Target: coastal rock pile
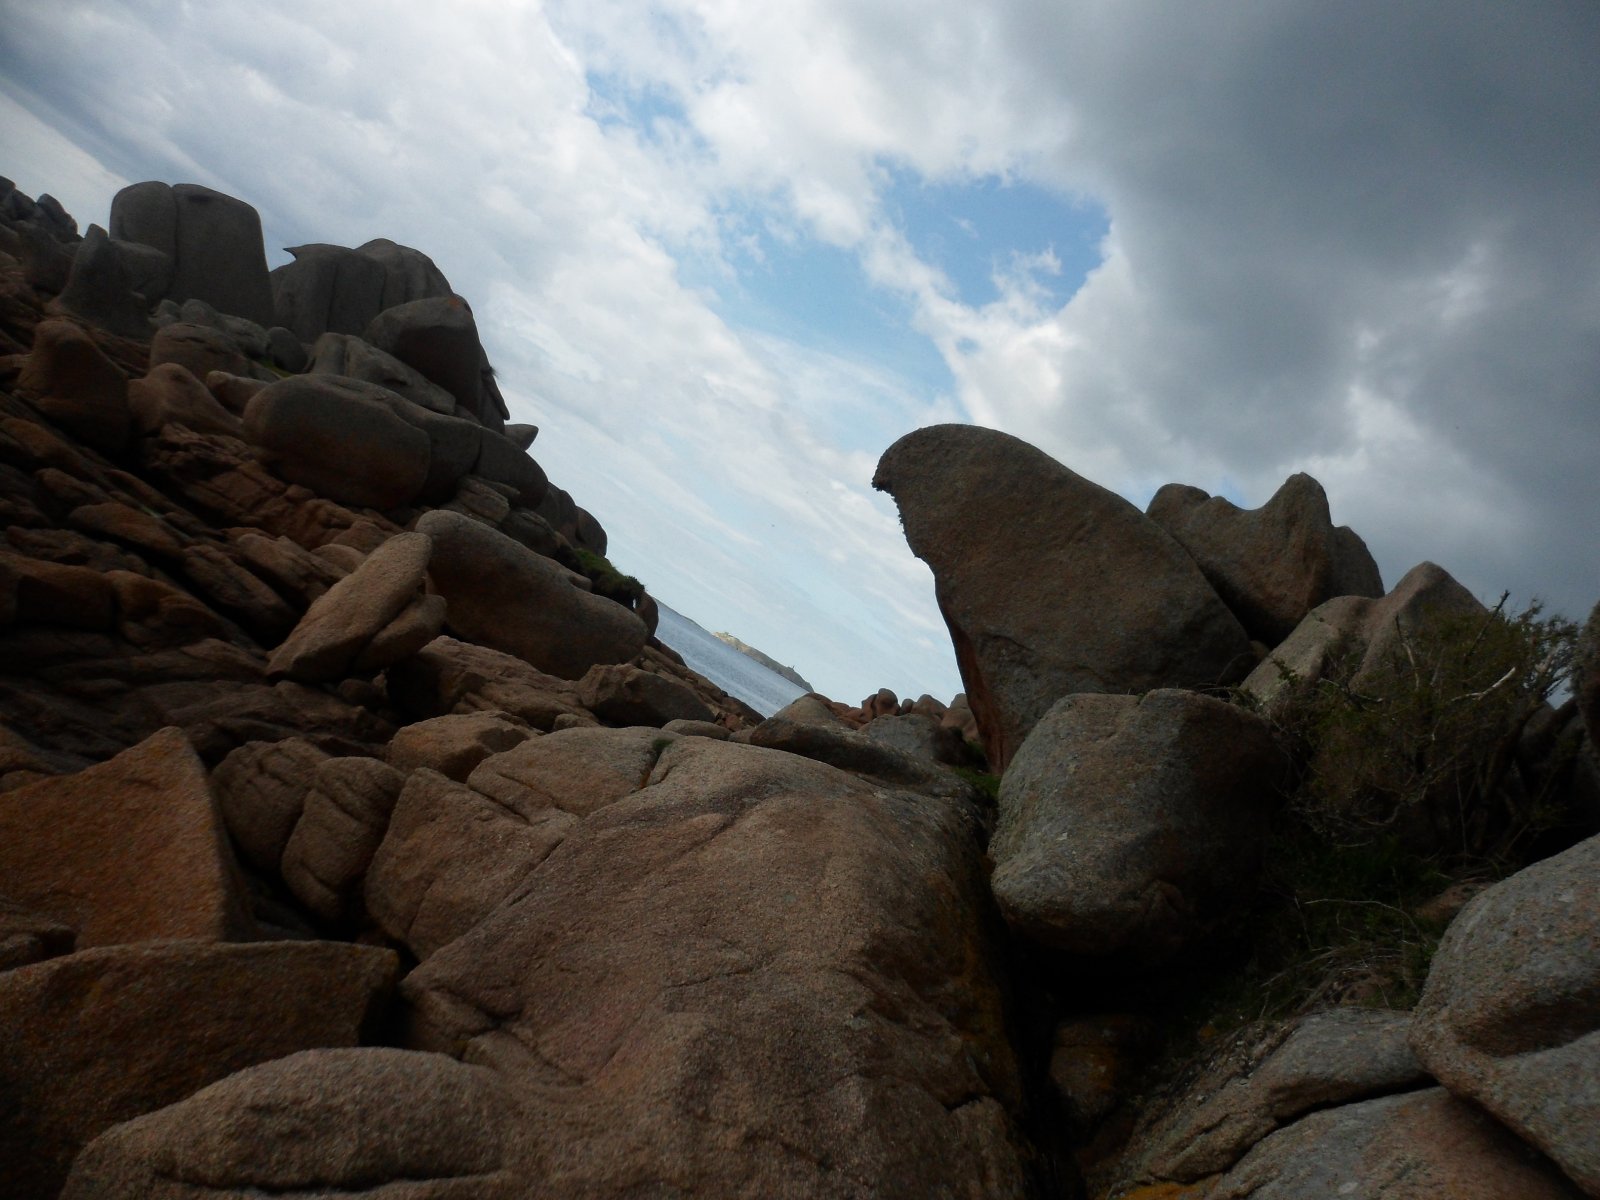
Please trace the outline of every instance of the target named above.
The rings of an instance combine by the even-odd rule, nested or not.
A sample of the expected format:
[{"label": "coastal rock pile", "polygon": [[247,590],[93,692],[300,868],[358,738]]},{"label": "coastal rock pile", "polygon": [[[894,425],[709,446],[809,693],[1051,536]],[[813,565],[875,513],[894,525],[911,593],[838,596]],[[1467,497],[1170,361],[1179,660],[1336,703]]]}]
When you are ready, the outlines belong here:
[{"label": "coastal rock pile", "polygon": [[1503,790],[1566,816],[1506,880],[1460,896],[1415,1010],[1312,1012],[1219,1036],[1200,1066],[1172,1049],[1186,1026],[1168,1003],[1233,973],[1276,854],[1273,828],[1306,765],[1292,721],[1318,678],[1371,688],[1446,615],[1490,616],[1445,573],[1425,563],[1387,596],[1358,537],[1332,525],[1320,487],[1301,475],[1253,514],[1187,489],[1164,489],[1148,516],[1005,434],[944,425],[892,446],[877,471],[934,575],[968,691],[950,704],[881,691],[852,707],[809,694],[764,722],[654,639],[654,602],[605,563],[606,533],[530,456],[537,429],[511,423],[468,307],[425,254],[390,242],[295,248],[295,262],[268,273],[255,210],[207,188],[146,182],[118,194],[107,233],[0,183],[0,1038],[0,1171],[7,1195],[30,1198],[319,1196],[514,1197],[1600,1196],[1592,1139],[1600,1074],[1600,910],[1591,885],[1600,833],[1592,675],[1564,709],[1527,707],[1502,765]]}]

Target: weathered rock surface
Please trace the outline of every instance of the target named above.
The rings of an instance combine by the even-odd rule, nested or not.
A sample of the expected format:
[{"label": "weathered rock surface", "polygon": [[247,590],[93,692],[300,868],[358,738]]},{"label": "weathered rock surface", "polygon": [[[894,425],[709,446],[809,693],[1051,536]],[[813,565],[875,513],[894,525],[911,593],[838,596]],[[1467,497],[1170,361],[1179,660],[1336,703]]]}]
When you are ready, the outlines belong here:
[{"label": "weathered rock surface", "polygon": [[302,802],[300,815],[282,853],[281,872],[286,885],[314,916],[332,925],[351,922],[361,913],[360,901],[365,874],[386,831],[393,810],[406,780],[403,774],[376,758],[352,756],[326,759],[319,763]]},{"label": "weathered rock surface", "polygon": [[996,866],[990,884],[1008,923],[1025,936],[1071,952],[1158,960],[1192,944],[1254,890],[1263,834],[1288,764],[1263,719],[1235,705],[1180,690],[1164,689],[1140,697],[1082,694],[1061,699],[1034,728],[1001,781],[998,822],[989,852]]},{"label": "weathered rock surface", "polygon": [[434,550],[429,569],[435,587],[448,603],[447,625],[463,638],[518,656],[544,673],[579,680],[593,665],[628,661],[641,651],[647,636],[643,623],[623,606],[573,587],[562,567],[535,554],[509,538],[461,514],[436,509],[418,520],[415,529],[433,538]]},{"label": "weathered rock surface", "polygon": [[874,788],[824,765],[751,747],[687,737],[668,746],[640,789],[589,815],[492,915],[427,959],[405,983],[418,1042],[451,1048],[514,1079],[528,1106],[525,1127],[551,1193],[578,1198],[678,1191],[722,1195],[1022,1196],[1028,1194],[1022,1153],[1010,1121],[1018,1086],[981,924],[983,905],[976,822],[964,805]]},{"label": "weathered rock surface", "polygon": [[341,503],[386,510],[412,502],[421,492],[430,472],[431,450],[427,435],[363,389],[348,386],[332,376],[286,378],[265,388],[250,401],[244,415],[245,437],[271,454],[284,478]]},{"label": "weathered rock surface", "polygon": [[385,309],[366,327],[364,340],[408,365],[453,396],[460,405],[475,417],[480,417],[482,351],[470,306],[461,297],[452,295],[414,300]]},{"label": "weathered rock surface", "polygon": [[484,759],[512,749],[535,735],[534,731],[503,713],[478,712],[444,715],[412,723],[399,730],[386,748],[386,760],[400,770],[408,772],[420,767],[428,767],[458,782],[463,782]]},{"label": "weathered rock surface", "polygon": [[688,687],[674,680],[625,664],[592,666],[579,682],[578,694],[581,703],[603,721],[618,726],[662,726],[673,720],[709,721],[713,717],[710,708]]},{"label": "weathered rock surface", "polygon": [[[373,551],[357,569],[342,579],[316,600],[268,662],[268,674],[310,682],[340,680],[353,671],[358,660],[366,654],[368,665],[377,669],[392,663],[372,660],[370,646],[421,595],[433,543],[426,534],[413,532],[394,535]],[[440,622],[418,630],[420,640],[409,648],[413,653],[437,635],[443,615]]]},{"label": "weathered rock surface", "polygon": [[1479,1111],[1436,1088],[1313,1113],[1263,1141],[1207,1194],[1207,1200],[1318,1200],[1349,1197],[1353,1200],[1575,1200],[1579,1194],[1552,1167]]},{"label": "weathered rock surface", "polygon": [[1267,503],[1256,509],[1243,511],[1222,497],[1213,497],[1196,488],[1171,483],[1157,491],[1146,512],[1194,558],[1204,575],[1253,638],[1272,646],[1285,639],[1313,607],[1342,594],[1377,597],[1383,594],[1381,574],[1362,540],[1348,526],[1333,526],[1325,492],[1313,477],[1300,472],[1289,477]]},{"label": "weathered rock surface", "polygon": [[195,184],[168,185],[160,182],[143,182],[121,189],[111,201],[110,234],[114,239],[144,243],[169,255],[175,264],[166,297],[181,301],[193,298],[207,302],[220,311],[248,318],[266,327],[275,323],[259,215],[248,203]]},{"label": "weathered rock surface", "polygon": [[144,377],[128,384],[128,403],[134,427],[141,435],[154,433],[167,423],[178,423],[198,432],[237,437],[243,433],[239,419],[222,406],[204,384],[185,367],[175,362],[167,362],[156,366]]},{"label": "weathered rock surface", "polygon": [[1421,1087],[1430,1082],[1407,1045],[1410,1014],[1385,1010],[1343,1009],[1311,1015],[1263,1039],[1242,1059],[1229,1056],[1187,1090],[1189,1097],[1136,1139],[1134,1175],[1140,1178],[1188,1183],[1228,1170],[1250,1149],[1276,1129],[1311,1111]]},{"label": "weathered rock surface", "polygon": [[278,874],[284,849],[304,808],[305,797],[318,767],[330,756],[305,739],[293,738],[274,742],[252,742],[235,749],[216,767],[211,780],[229,832],[245,860],[272,877]]},{"label": "weathered rock surface", "polygon": [[969,760],[969,754],[959,731],[941,726],[933,717],[915,713],[901,715],[886,715],[875,718],[862,727],[861,732],[866,737],[903,752],[929,761],[953,765],[966,765]]},{"label": "weathered rock surface", "polygon": [[166,729],[110,760],[77,773],[41,781],[0,794],[0,882],[6,898],[73,928],[79,949],[128,942],[177,938],[216,940],[246,938],[253,933],[233,858],[200,762],[181,730]]},{"label": "weathered rock surface", "polygon": [[1483,614],[1486,608],[1447,572],[1433,563],[1423,562],[1407,573],[1389,594],[1377,600],[1360,597],[1341,597],[1330,600],[1308,614],[1292,634],[1254,669],[1241,686],[1270,712],[1287,695],[1286,686],[1297,680],[1311,682],[1325,675],[1334,654],[1348,655],[1357,665],[1350,682],[1355,685],[1401,651],[1401,639],[1413,639],[1431,623]]},{"label": "weathered rock surface", "polygon": [[76,1150],[109,1127],[176,1101],[244,1067],[312,1047],[356,1045],[394,982],[397,958],[391,950],[326,943],[213,944],[181,941],[94,948],[0,974],[0,1020],[7,1032],[0,1070],[0,1160],[5,1163],[9,1195],[22,1200],[49,1200],[57,1195]]},{"label": "weathered rock surface", "polygon": [[41,321],[35,330],[33,345],[16,386],[19,393],[28,399],[41,413],[86,444],[114,458],[125,450],[131,427],[125,375],[83,330],[68,320]]},{"label": "weathered rock surface", "polygon": [[148,316],[149,302],[136,288],[127,258],[99,225],[91,225],[73,257],[71,271],[56,304],[59,309],[121,336],[136,338],[148,337],[151,328]]},{"label": "weathered rock surface", "polygon": [[536,1176],[535,1164],[519,1160],[514,1098],[496,1073],[435,1054],[376,1048],[309,1050],[241,1071],[171,1106],[113,1127],[80,1154],[62,1193],[63,1200],[192,1200],[286,1194],[323,1196],[369,1194],[420,1200],[487,1200],[525,1195]]},{"label": "weathered rock surface", "polygon": [[1425,1067],[1454,1093],[1482,1107],[1523,1138],[1540,1148],[1590,1196],[1600,1195],[1600,1049],[1600,841],[1599,836],[1527,868],[1475,897],[1450,926],[1436,953],[1413,1026],[1412,1045]]},{"label": "weathered rock surface", "polygon": [[908,544],[933,570],[939,606],[949,627],[965,687],[992,769],[1003,771],[1028,732],[1056,700],[1071,693],[1138,692],[1158,687],[1214,687],[1240,679],[1254,662],[1245,633],[1181,546],[1133,506],[1010,435],[975,427],[944,425],[919,430],[897,441],[880,459],[873,484],[896,498]]},{"label": "weathered rock surface", "polygon": [[406,364],[351,334],[329,332],[316,339],[311,354],[308,369],[310,373],[355,378],[381,386],[420,406],[445,415],[454,415],[456,401],[449,393]]}]

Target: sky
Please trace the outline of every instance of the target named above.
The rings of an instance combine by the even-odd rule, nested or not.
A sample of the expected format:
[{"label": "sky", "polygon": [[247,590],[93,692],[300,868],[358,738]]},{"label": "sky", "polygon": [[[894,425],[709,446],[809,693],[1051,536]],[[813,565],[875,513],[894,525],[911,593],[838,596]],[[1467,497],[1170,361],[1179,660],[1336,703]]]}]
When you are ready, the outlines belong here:
[{"label": "sky", "polygon": [[892,501],[869,487],[876,459],[898,436],[929,423],[964,421],[1014,433],[1142,508],[1161,483],[1182,481],[1254,508],[1297,470],[1325,486],[1335,519],[1364,536],[1390,586],[1417,561],[1435,560],[1490,603],[1504,590],[1581,619],[1600,596],[1600,13],[1595,0],[1216,0],[1203,6],[1138,0],[618,0],[206,3],[177,0],[0,0],[0,171],[30,195],[53,193],[83,226],[105,222],[116,189],[144,179],[201,183],[247,200],[261,212],[271,265],[293,244],[390,238],[426,251],[472,305],[514,418],[541,426],[534,457],[608,529],[611,559],[679,611],[792,664],[827,694],[852,703],[880,688],[947,699],[961,686],[927,569],[906,550]]}]

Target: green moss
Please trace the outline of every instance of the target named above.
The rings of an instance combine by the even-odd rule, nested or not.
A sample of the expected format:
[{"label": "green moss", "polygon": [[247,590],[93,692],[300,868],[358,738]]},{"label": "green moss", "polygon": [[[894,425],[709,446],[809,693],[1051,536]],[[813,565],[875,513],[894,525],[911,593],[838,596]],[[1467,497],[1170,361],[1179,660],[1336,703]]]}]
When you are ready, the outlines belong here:
[{"label": "green moss", "polygon": [[1000,783],[1000,777],[980,769],[956,766],[951,769],[979,791],[992,802],[997,802]]},{"label": "green moss", "polygon": [[595,593],[606,597],[631,608],[636,607],[642,600],[645,593],[644,585],[634,577],[622,574],[603,556],[581,548],[575,548],[576,569],[590,579]]}]

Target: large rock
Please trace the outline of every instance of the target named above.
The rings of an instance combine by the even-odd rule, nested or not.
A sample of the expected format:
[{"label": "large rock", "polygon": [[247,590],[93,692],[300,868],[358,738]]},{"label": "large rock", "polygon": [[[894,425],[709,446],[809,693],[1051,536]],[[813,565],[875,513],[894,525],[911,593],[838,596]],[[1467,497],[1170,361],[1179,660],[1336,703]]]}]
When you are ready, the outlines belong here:
[{"label": "large rock", "polygon": [[240,746],[227,755],[213,772],[212,783],[229,832],[245,860],[270,876],[279,874],[283,852],[299,820],[317,769],[329,756],[305,738],[290,738],[279,741],[255,741]]},{"label": "large rock", "polygon": [[[268,673],[308,682],[334,681],[347,677],[370,645],[415,600],[420,600],[432,547],[431,538],[414,532],[393,535],[358,567],[316,600],[268,662]],[[437,623],[411,649],[418,650],[440,631]]]},{"label": "large rock", "polygon": [[519,1160],[513,1098],[497,1074],[438,1055],[386,1048],[309,1050],[239,1072],[174,1105],[115,1127],[84,1148],[61,1195],[70,1200],[185,1200],[272,1195],[320,1196],[370,1194],[420,1200],[507,1200],[534,1176],[534,1164]]},{"label": "large rock", "polygon": [[237,437],[243,432],[239,419],[221,405],[208,388],[185,367],[175,362],[166,362],[156,366],[145,376],[128,384],[128,404],[135,428],[142,434],[153,434],[169,423],[177,423],[202,434],[211,433]]},{"label": "large rock", "polygon": [[259,214],[250,204],[196,184],[168,185],[154,181],[130,185],[117,193],[111,204],[110,229],[111,238],[143,243],[172,256],[174,267],[166,297],[178,301],[201,299],[221,312],[247,318],[266,327],[275,324]]},{"label": "large rock", "polygon": [[395,357],[348,333],[329,332],[317,338],[313,347],[308,369],[311,373],[350,377],[377,384],[420,406],[445,415],[454,415],[455,402],[453,396]]},{"label": "large rock", "polygon": [[270,277],[276,323],[292,332],[303,343],[313,343],[326,333],[359,334],[384,307],[384,289],[389,275],[381,262],[357,250],[329,244],[310,244],[287,248],[294,260],[273,270]]},{"label": "large rock", "polygon": [[432,511],[418,521],[415,529],[432,537],[435,546],[429,569],[436,589],[448,602],[447,624],[461,637],[516,655],[545,673],[578,680],[595,664],[625,662],[641,652],[647,636],[644,624],[623,606],[576,588],[561,567],[467,516],[449,511]]},{"label": "large rock", "polygon": [[99,225],[91,225],[84,239],[78,246],[66,285],[56,302],[59,307],[82,319],[123,337],[146,339],[150,334],[149,304],[144,296],[136,292],[127,260]]},{"label": "large rock", "polygon": [[444,715],[415,722],[400,729],[391,740],[385,751],[386,760],[400,770],[409,772],[420,767],[428,767],[458,782],[464,781],[480,763],[491,756],[511,749],[535,735],[527,726],[511,719],[504,713],[476,712]]},{"label": "large rock", "polygon": [[363,339],[410,366],[455,397],[458,403],[475,416],[480,416],[482,354],[476,325],[469,305],[461,297],[452,295],[411,301],[383,311],[367,326]]},{"label": "large rock", "polygon": [[713,718],[710,708],[685,684],[626,664],[594,666],[580,680],[579,697],[584,706],[606,723],[621,726],[661,726],[674,719],[708,721]]},{"label": "large rock", "polygon": [[1272,646],[1285,639],[1310,609],[1338,595],[1382,596],[1382,577],[1364,542],[1348,526],[1333,526],[1325,492],[1315,478],[1301,472],[1289,477],[1267,503],[1254,510],[1241,510],[1223,497],[1212,497],[1200,489],[1172,483],[1155,493],[1146,514],[1181,544],[1253,638]]},{"label": "large rock", "polygon": [[992,769],[1002,772],[1036,721],[1063,695],[1087,692],[1137,692],[1159,687],[1210,687],[1234,682],[1254,664],[1246,634],[1184,550],[1135,507],[1010,435],[974,427],[943,424],[901,437],[880,459],[873,484],[895,497],[911,550],[933,569],[937,596]]},{"label": "large rock", "polygon": [[1268,1137],[1206,1193],[1207,1200],[1579,1200],[1579,1194],[1548,1164],[1476,1109],[1435,1088],[1318,1111]]},{"label": "large rock", "polygon": [[576,683],[541,672],[517,656],[441,635],[416,655],[385,672],[390,697],[412,720],[454,713],[504,713],[540,731],[550,731],[560,721],[592,718],[578,700]]},{"label": "large rock", "polygon": [[63,319],[50,319],[37,324],[31,351],[16,384],[18,393],[31,402],[45,416],[84,443],[114,458],[126,448],[131,429],[126,376],[77,325]]},{"label": "large rock", "polygon": [[1229,1169],[1267,1134],[1314,1110],[1416,1088],[1429,1081],[1407,1045],[1410,1014],[1371,1009],[1337,1009],[1309,1016],[1266,1038],[1242,1057],[1227,1055],[1187,1088],[1173,1109],[1136,1138],[1134,1175],[1142,1178],[1189,1183]]},{"label": "large rock", "polygon": [[1453,1092],[1481,1106],[1548,1155],[1592,1197],[1600,1191],[1600,1032],[1600,836],[1523,870],[1475,897],[1451,924],[1436,953],[1413,1026],[1412,1045],[1426,1068]]},{"label": "large rock", "polygon": [[450,1048],[511,1078],[528,1105],[523,1121],[548,1194],[579,1198],[682,1194],[729,1196],[1019,1197],[1030,1194],[1011,1118],[1020,1094],[988,948],[977,820],[967,806],[865,784],[820,763],[731,743],[684,737],[669,745],[639,789],[591,813],[488,918],[426,959],[405,984],[416,1042]]},{"label": "large rock", "polygon": [[353,921],[361,912],[360,900],[365,874],[382,839],[406,778],[398,770],[377,759],[359,756],[329,758],[319,764],[304,797],[301,814],[283,850],[281,865],[283,880],[298,899],[319,919],[335,925]]},{"label": "large rock", "polygon": [[1242,689],[1271,714],[1292,696],[1294,684],[1316,682],[1334,666],[1334,656],[1344,656],[1351,669],[1349,682],[1356,687],[1404,653],[1403,645],[1439,622],[1483,615],[1486,608],[1446,571],[1429,561],[1411,569],[1388,594],[1378,599],[1350,596],[1332,598],[1309,613],[1290,636],[1259,664],[1243,682]]},{"label": "large rock", "polygon": [[244,415],[245,437],[271,454],[282,477],[341,503],[387,510],[412,502],[421,493],[430,473],[431,449],[428,436],[367,390],[372,385],[348,384],[337,376],[289,377],[265,388],[250,400]]},{"label": "large rock", "polygon": [[201,765],[183,732],[169,727],[107,762],[77,773],[41,781],[0,794],[0,884],[7,898],[76,929],[78,948],[169,938],[217,940],[248,937],[253,933],[235,864]]},{"label": "large rock", "polygon": [[369,874],[366,891],[368,907],[388,935],[423,959],[479,924],[530,875],[587,815],[635,791],[673,740],[648,729],[608,730],[569,729],[530,741],[482,762],[462,788],[425,769],[412,773]]},{"label": "large rock", "polygon": [[177,1101],[245,1067],[308,1048],[354,1045],[370,1031],[394,982],[398,962],[393,951],[334,943],[211,944],[181,941],[91,949],[0,974],[0,1021],[6,1030],[6,1053],[0,1056],[0,1161],[4,1161],[8,1196],[21,1200],[53,1200],[79,1147],[112,1126]]},{"label": "large rock", "polygon": [[998,824],[989,850],[996,866],[990,883],[1006,920],[1026,936],[1070,952],[1157,961],[1193,944],[1253,893],[1266,821],[1277,804],[1288,764],[1265,720],[1240,707],[1185,691],[1164,689],[1140,697],[1087,694],[1065,697],[1035,726],[1001,781]]},{"label": "large rock", "polygon": [[206,379],[213,370],[243,376],[251,372],[249,361],[230,336],[222,330],[207,324],[184,321],[177,321],[162,326],[152,338],[149,363],[152,369],[166,363],[175,363],[184,367],[197,378]]}]

